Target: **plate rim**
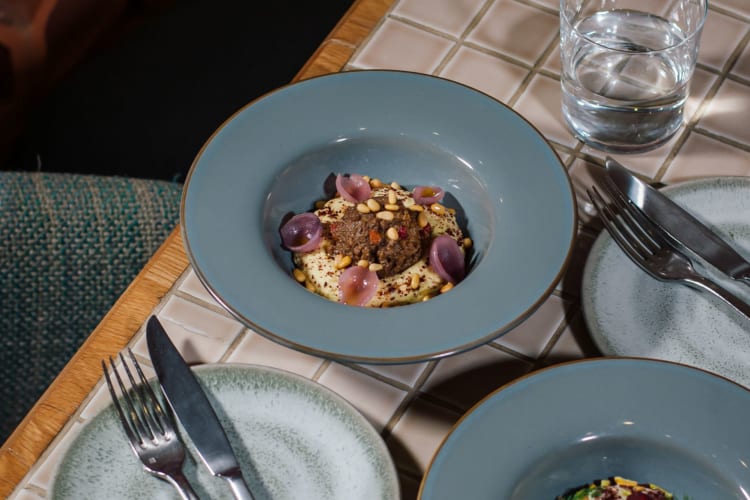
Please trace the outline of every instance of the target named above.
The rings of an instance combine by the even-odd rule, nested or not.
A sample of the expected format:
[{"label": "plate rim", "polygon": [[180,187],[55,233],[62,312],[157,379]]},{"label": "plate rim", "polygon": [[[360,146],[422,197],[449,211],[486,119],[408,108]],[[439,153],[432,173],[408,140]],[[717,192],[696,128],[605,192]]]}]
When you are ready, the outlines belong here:
[{"label": "plate rim", "polygon": [[[190,366],[191,371],[195,373],[198,379],[202,381],[202,372],[215,373],[224,370],[231,372],[247,372],[248,377],[254,374],[264,373],[287,380],[304,387],[306,391],[313,391],[324,396],[327,402],[335,404],[336,408],[347,413],[348,418],[356,422],[358,431],[368,435],[370,439],[366,443],[362,443],[364,449],[367,444],[367,450],[374,450],[379,462],[384,466],[388,481],[384,485],[383,492],[387,494],[393,494],[392,499],[396,500],[400,498],[401,490],[398,473],[393,458],[383,438],[370,421],[350,402],[329,387],[296,373],[282,368],[254,363],[226,362],[228,363],[204,363]],[[55,487],[64,469],[65,457],[72,451],[75,444],[84,434],[89,425],[103,418],[107,418],[106,413],[110,414],[111,418],[116,419],[111,399],[107,404],[100,408],[96,413],[87,419],[64,453],[59,466],[56,470],[47,492],[48,498],[56,499]],[[155,374],[146,379],[152,384],[158,384],[158,378]],[[122,447],[127,448],[127,441],[123,439]],[[198,462],[198,468],[203,465]]]},{"label": "plate rim", "polygon": [[[396,364],[420,362],[438,359],[460,353],[485,344],[511,330],[530,316],[552,293],[567,269],[572,259],[575,245],[579,218],[575,191],[569,174],[559,154],[548,139],[527,119],[508,105],[484,92],[462,83],[439,76],[403,70],[375,69],[357,70],[321,75],[301,81],[289,83],[251,101],[227,118],[210,136],[197,154],[190,168],[184,187],[180,210],[182,241],[192,269],[211,297],[241,323],[275,342],[298,351],[324,358],[348,362],[378,364]],[[564,180],[565,189],[561,190],[561,198],[570,203],[571,211],[559,219],[566,224],[570,224],[570,230],[567,234],[565,251],[560,253],[562,258],[553,278],[544,285],[544,290],[514,318],[504,319],[504,324],[497,324],[490,330],[461,343],[453,343],[449,346],[403,352],[385,352],[370,354],[360,354],[339,349],[328,349],[291,339],[283,332],[276,332],[262,325],[263,321],[253,318],[241,310],[241,305],[233,304],[225,297],[220,288],[207,277],[192,246],[186,214],[187,199],[193,176],[205,151],[219,134],[239,115],[256,103],[291,88],[314,84],[322,79],[343,79],[362,74],[369,75],[386,75],[392,78],[401,77],[426,79],[450,86],[459,87],[505,110],[523,127],[528,127],[528,131],[538,143],[545,146],[544,154],[550,154],[556,167],[553,171],[556,180]],[[388,308],[388,313],[383,309],[378,309],[384,317],[389,314],[398,317],[394,312],[405,307]],[[393,318],[382,318],[387,322]]]},{"label": "plate rim", "polygon": [[[587,329],[592,333],[591,337],[598,350],[607,356],[638,356],[638,354],[623,352],[617,352],[607,347],[599,337],[608,337],[603,330],[597,327],[598,322],[593,318],[597,315],[593,302],[592,296],[598,263],[604,251],[616,244],[606,230],[602,229],[597,236],[588,253],[582,273],[581,286],[581,308]],[[750,193],[750,177],[735,175],[713,175],[687,179],[660,187],[659,190],[668,196],[675,191],[688,193],[692,189],[697,189],[717,188],[720,184],[730,182],[743,184]],[[664,361],[680,362],[666,359]],[[716,374],[723,377],[727,377],[722,374]]]},{"label": "plate rim", "polygon": [[442,439],[432,456],[425,470],[419,485],[417,500],[424,500],[424,491],[430,478],[430,474],[441,452],[445,451],[448,442],[455,433],[486,404],[488,404],[497,398],[502,398],[509,393],[508,389],[520,385],[532,383],[534,378],[548,376],[550,372],[576,370],[578,366],[587,365],[622,363],[643,363],[649,365],[661,365],[675,369],[690,371],[705,378],[730,384],[750,397],[750,389],[724,376],[705,369],[674,361],[636,356],[604,356],[577,359],[546,366],[522,375],[515,379],[500,386],[485,396],[461,415]]}]

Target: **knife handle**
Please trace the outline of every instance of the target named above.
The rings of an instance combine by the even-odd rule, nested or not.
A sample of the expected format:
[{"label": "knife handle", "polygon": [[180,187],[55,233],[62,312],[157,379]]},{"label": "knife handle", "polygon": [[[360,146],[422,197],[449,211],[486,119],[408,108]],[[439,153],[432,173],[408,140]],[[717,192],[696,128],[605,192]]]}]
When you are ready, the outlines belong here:
[{"label": "knife handle", "polygon": [[238,474],[239,475],[227,476],[223,476],[229,483],[234,496],[236,500],[255,500],[247,485],[242,475]]},{"label": "knife handle", "polygon": [[705,290],[711,293],[731,306],[737,311],[742,314],[747,318],[750,319],[750,305],[746,302],[732,293],[711,280],[701,276],[697,275],[687,279],[687,282],[697,287]]}]

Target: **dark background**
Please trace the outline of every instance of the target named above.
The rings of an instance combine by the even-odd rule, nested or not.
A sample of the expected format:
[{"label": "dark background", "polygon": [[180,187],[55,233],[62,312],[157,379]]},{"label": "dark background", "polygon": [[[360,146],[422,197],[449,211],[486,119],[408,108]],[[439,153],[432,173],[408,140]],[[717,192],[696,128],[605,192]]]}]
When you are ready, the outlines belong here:
[{"label": "dark background", "polygon": [[353,0],[182,0],[152,16],[116,39],[97,49],[73,69],[32,112],[29,122],[2,168],[10,170],[33,170],[113,175],[183,181],[195,156],[212,132],[232,114],[248,102],[290,82],[352,4]]}]

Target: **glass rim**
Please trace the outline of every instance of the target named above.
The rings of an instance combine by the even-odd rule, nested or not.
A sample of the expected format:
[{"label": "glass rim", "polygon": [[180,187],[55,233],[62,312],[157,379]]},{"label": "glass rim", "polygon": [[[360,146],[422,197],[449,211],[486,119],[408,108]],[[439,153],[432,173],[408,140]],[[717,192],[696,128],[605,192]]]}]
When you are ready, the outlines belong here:
[{"label": "glass rim", "polygon": [[[692,42],[694,38],[697,38],[700,34],[707,18],[708,12],[708,0],[699,0],[702,5],[702,10],[700,18],[695,27],[692,28],[685,37],[677,43],[657,49],[653,49],[643,54],[644,55],[668,51]],[[613,52],[621,52],[636,55],[630,51],[605,45],[595,40],[578,30],[575,24],[573,24],[571,17],[566,14],[566,10],[563,5],[566,0],[560,0],[560,19],[567,24],[569,32],[573,32],[590,43],[601,47]],[[618,10],[629,10],[627,9],[607,9],[597,12],[604,12]],[[572,18],[574,19],[580,14],[577,10]]]}]

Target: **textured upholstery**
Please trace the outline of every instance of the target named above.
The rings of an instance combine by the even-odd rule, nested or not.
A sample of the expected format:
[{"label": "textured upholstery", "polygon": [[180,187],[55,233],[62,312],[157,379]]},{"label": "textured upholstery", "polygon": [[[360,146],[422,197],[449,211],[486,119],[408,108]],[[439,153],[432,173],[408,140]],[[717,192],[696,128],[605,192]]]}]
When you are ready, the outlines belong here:
[{"label": "textured upholstery", "polygon": [[70,174],[0,172],[0,443],[2,443],[86,338],[178,222],[181,185],[162,181]]}]

